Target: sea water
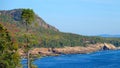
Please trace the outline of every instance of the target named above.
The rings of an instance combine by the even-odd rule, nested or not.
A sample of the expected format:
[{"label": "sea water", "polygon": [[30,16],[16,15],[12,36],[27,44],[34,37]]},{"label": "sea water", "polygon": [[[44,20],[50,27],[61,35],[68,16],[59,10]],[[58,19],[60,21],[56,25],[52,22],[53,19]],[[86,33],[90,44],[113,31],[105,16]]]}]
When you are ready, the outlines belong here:
[{"label": "sea water", "polygon": [[[45,57],[38,59],[37,59],[32,63],[35,64],[37,66],[39,67],[37,68],[120,68],[120,50],[110,50],[106,51],[101,51],[88,54],[73,54],[67,55],[53,56]],[[26,61],[28,60],[24,59],[23,59],[21,63],[25,66],[23,67],[26,68]]]}]

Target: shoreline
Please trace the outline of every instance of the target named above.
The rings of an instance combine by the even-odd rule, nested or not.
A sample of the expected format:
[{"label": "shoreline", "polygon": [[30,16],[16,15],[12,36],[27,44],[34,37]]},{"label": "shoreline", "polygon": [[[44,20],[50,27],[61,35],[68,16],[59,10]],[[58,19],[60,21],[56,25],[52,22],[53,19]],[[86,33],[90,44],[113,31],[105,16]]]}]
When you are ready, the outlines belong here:
[{"label": "shoreline", "polygon": [[[96,44],[90,44],[86,46],[88,47],[83,47],[79,46],[71,47],[57,48],[35,48],[31,50],[30,49],[30,54],[34,57],[36,58],[37,57],[54,56],[58,56],[62,54],[85,54],[99,51],[104,50],[119,50],[120,48],[119,47],[115,47],[114,45],[106,43],[98,43]],[[25,59],[26,55],[22,49],[19,49],[19,53],[23,59],[24,57]]]},{"label": "shoreline", "polygon": [[[36,60],[41,58],[54,57],[60,56],[64,55],[62,56],[71,55],[78,55],[76,54],[81,55],[88,55],[94,53],[106,51],[106,52],[109,51],[116,51],[120,50],[120,49],[115,49],[117,50],[102,50],[94,52],[81,54],[80,53],[70,54],[60,54],[56,56],[51,56],[53,55],[49,56],[43,56],[35,58],[31,58]],[[21,60],[28,60],[25,58],[21,58]]]}]

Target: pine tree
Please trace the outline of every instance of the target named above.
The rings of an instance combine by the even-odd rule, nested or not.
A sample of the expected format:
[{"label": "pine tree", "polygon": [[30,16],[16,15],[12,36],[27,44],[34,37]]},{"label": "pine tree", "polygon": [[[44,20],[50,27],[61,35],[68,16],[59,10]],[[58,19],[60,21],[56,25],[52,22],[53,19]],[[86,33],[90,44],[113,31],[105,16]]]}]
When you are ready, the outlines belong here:
[{"label": "pine tree", "polygon": [[8,31],[7,32],[7,28],[6,30],[0,23],[0,68],[16,68],[18,65],[20,61],[19,62],[19,58],[20,60],[19,55],[17,51],[18,47],[17,43],[13,42],[11,37]]},{"label": "pine tree", "polygon": [[30,35],[28,31],[29,31],[28,25],[29,26],[34,20],[34,13],[32,9],[23,9],[22,14],[21,16],[24,24],[25,24],[26,28],[26,33],[28,34],[25,34],[26,40],[26,47],[25,45],[27,52],[26,50],[27,54],[27,58],[28,62],[27,60],[28,68],[30,68],[30,63],[29,52],[30,48],[28,47],[30,47],[29,43],[30,45],[29,39],[29,35]]}]

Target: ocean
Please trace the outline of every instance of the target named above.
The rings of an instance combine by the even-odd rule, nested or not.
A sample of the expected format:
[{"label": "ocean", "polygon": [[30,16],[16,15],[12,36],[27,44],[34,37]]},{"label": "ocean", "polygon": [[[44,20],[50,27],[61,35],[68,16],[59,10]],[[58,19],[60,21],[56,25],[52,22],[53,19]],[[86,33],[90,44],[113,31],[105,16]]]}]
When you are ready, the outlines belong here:
[{"label": "ocean", "polygon": [[[38,68],[120,68],[120,50],[108,50],[106,51],[101,51],[88,54],[72,54],[66,55],[54,56],[50,56],[36,59],[35,61],[34,59],[33,65],[34,63],[37,67],[38,65]],[[25,68],[26,68],[26,61],[27,61],[26,59],[22,59],[22,60],[21,62],[24,67]]]}]

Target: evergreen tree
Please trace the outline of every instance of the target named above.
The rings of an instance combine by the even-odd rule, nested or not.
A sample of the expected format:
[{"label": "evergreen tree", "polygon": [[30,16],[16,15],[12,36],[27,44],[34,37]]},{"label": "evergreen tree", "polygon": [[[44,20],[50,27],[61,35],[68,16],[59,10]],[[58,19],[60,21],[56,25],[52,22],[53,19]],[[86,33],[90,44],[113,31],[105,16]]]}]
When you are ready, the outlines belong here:
[{"label": "evergreen tree", "polygon": [[8,30],[7,32],[7,28],[6,30],[0,23],[0,68],[16,68],[18,65],[20,61],[18,60],[20,59],[19,56],[18,51],[17,53],[18,45],[14,42],[12,41],[11,36],[10,37]]},{"label": "evergreen tree", "polygon": [[29,43],[30,45],[29,38],[30,33],[29,35],[29,30],[28,26],[34,21],[34,13],[32,9],[23,9],[22,11],[22,15],[21,16],[24,23],[26,27],[26,33],[28,34],[25,34],[26,40],[26,47],[25,45],[27,52],[26,50],[27,54],[27,58],[28,62],[27,60],[28,68],[30,68],[30,63],[29,52],[30,48],[28,47],[30,46]]}]

